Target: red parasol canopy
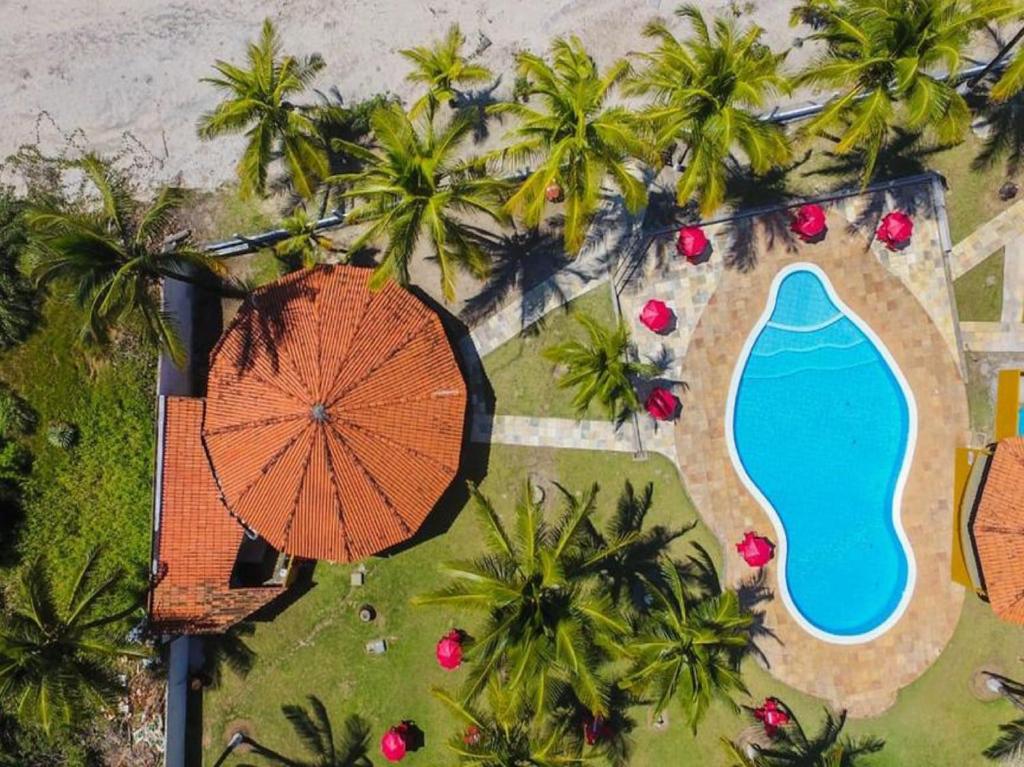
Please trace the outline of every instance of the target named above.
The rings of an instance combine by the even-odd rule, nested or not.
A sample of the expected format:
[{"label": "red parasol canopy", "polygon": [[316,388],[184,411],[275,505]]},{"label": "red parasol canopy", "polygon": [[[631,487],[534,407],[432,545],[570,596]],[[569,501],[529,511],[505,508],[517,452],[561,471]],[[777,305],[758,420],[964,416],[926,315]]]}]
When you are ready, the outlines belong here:
[{"label": "red parasol canopy", "polygon": [[407,750],[407,745],[405,736],[408,729],[408,724],[402,723],[387,730],[381,740],[380,748],[382,753],[387,760],[391,762],[396,762],[400,761],[405,757]]},{"label": "red parasol canopy", "polygon": [[545,197],[548,202],[554,203],[561,202],[563,198],[563,191],[560,185],[556,182],[551,182],[545,189]]},{"label": "red parasol canopy", "polygon": [[700,227],[692,226],[688,226],[682,228],[679,232],[677,243],[677,252],[692,262],[706,250],[709,241]]},{"label": "red parasol canopy", "polygon": [[650,299],[645,303],[639,316],[641,323],[650,330],[656,333],[660,333],[666,330],[670,325],[673,315],[672,311],[664,302],[657,299]]},{"label": "red parasol canopy", "polygon": [[668,390],[662,387],[657,387],[652,390],[645,403],[645,409],[651,416],[657,420],[663,421],[670,420],[674,418],[680,406],[680,400]]},{"label": "red parasol canopy", "polygon": [[754,710],[754,717],[763,723],[766,735],[773,738],[780,727],[784,726],[790,722],[790,716],[777,699],[773,698],[766,698],[761,706]]},{"label": "red parasol canopy", "polygon": [[798,209],[789,228],[804,241],[811,240],[823,234],[827,228],[824,210],[818,204],[805,204]]},{"label": "red parasol canopy", "polygon": [[467,745],[478,745],[482,739],[482,734],[480,728],[474,724],[470,724],[463,733],[463,742]]},{"label": "red parasol canopy", "polygon": [[202,428],[203,443],[223,498],[231,513],[278,550],[303,558],[343,561],[358,560],[408,539],[417,531],[458,471],[467,395],[461,373],[439,317],[418,298],[391,281],[378,291],[369,289],[371,269],[324,265],[291,274],[252,292],[213,351]]},{"label": "red parasol canopy", "polygon": [[774,546],[771,541],[748,530],[742,541],[736,544],[736,549],[750,567],[763,567],[774,557]]},{"label": "red parasol canopy", "polygon": [[910,240],[913,230],[913,221],[904,213],[897,210],[891,212],[884,216],[876,232],[876,236],[891,249],[897,248]]},{"label": "red parasol canopy", "polygon": [[462,662],[462,633],[457,629],[453,629],[438,641],[436,648],[436,657],[438,662],[441,667],[447,670],[453,670],[458,668]]},{"label": "red parasol canopy", "polygon": [[595,716],[588,713],[583,719],[584,734],[587,745],[593,746],[599,742],[610,739],[614,733],[610,723],[602,716]]}]

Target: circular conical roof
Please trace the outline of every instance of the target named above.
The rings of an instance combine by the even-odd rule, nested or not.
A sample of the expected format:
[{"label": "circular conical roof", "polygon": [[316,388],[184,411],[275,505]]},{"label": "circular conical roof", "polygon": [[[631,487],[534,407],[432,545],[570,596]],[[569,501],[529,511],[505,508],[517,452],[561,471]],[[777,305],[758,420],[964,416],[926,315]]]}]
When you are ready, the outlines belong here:
[{"label": "circular conical roof", "polygon": [[406,540],[417,530],[457,473],[466,405],[466,387],[438,315],[405,289],[390,283],[378,292],[369,290],[370,271],[347,266],[320,266],[287,276],[252,293],[212,353],[202,436],[215,478],[230,512],[280,551],[307,558],[346,561],[362,558]]}]

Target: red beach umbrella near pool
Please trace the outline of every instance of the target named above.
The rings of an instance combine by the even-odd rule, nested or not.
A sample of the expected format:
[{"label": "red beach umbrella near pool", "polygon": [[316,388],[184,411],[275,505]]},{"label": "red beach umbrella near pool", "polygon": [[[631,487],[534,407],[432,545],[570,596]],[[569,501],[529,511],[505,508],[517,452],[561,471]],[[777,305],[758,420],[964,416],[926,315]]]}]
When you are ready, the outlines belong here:
[{"label": "red beach umbrella near pool", "polygon": [[766,735],[770,737],[774,737],[780,727],[784,726],[790,722],[790,716],[777,699],[773,698],[766,698],[761,706],[754,710],[754,717],[763,723]]},{"label": "red beach umbrella near pool", "polygon": [[671,309],[663,302],[657,299],[650,299],[644,305],[639,316],[641,323],[650,330],[656,333],[660,333],[664,331],[669,327],[673,315]]},{"label": "red beach umbrella near pool", "polygon": [[662,387],[657,387],[652,390],[645,403],[645,410],[655,419],[661,421],[673,420],[680,406],[680,400],[667,389]]},{"label": "red beach umbrella near pool", "polygon": [[403,723],[389,728],[382,738],[380,746],[381,752],[386,759],[391,762],[396,762],[400,761],[405,757],[407,750],[406,734],[408,729],[408,725]]},{"label": "red beach umbrella near pool", "polygon": [[438,662],[441,667],[447,670],[453,670],[459,668],[462,662],[462,633],[457,629],[453,629],[438,641],[436,648],[436,657]]},{"label": "red beach umbrella near pool", "polygon": [[818,204],[805,204],[798,209],[789,228],[804,241],[810,241],[824,234],[827,228],[824,210]]},{"label": "red beach umbrella near pool", "polygon": [[706,250],[709,241],[701,228],[694,226],[688,226],[682,228],[679,232],[677,243],[677,252],[692,262],[702,254]]},{"label": "red beach umbrella near pool", "polygon": [[746,531],[743,540],[735,545],[737,550],[750,567],[762,567],[772,560],[774,553],[774,546],[770,540],[751,531]]},{"label": "red beach umbrella near pool", "polygon": [[611,738],[614,732],[611,726],[605,718],[601,716],[595,716],[588,713],[584,718],[583,722],[584,734],[587,745],[592,746],[600,742],[606,741]]},{"label": "red beach umbrella near pool", "polygon": [[909,216],[899,210],[891,212],[884,216],[876,232],[876,236],[891,249],[896,249],[909,242],[913,231],[913,223]]}]

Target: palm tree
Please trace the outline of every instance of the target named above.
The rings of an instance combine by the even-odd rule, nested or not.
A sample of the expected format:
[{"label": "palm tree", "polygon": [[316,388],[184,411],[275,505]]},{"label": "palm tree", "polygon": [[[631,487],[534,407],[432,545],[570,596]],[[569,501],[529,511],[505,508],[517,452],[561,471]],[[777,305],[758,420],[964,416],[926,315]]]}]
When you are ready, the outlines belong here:
[{"label": "palm tree", "polygon": [[166,244],[164,240],[187,196],[183,188],[163,187],[148,207],[135,202],[127,178],[100,157],[90,154],[73,164],[89,181],[100,199],[98,209],[83,209],[51,200],[41,200],[27,211],[29,257],[34,263],[31,276],[42,286],[60,280],[70,282],[77,303],[87,309],[86,340],[105,343],[111,329],[132,317],[141,317],[145,334],[180,363],[185,353],[174,327],[173,319],[161,309],[157,287],[163,278],[173,278],[230,295],[243,296],[244,292],[228,286],[222,278],[227,273],[224,264],[186,243]]},{"label": "palm tree", "polygon": [[370,285],[378,289],[391,277],[403,285],[408,285],[410,264],[421,238],[426,238],[440,270],[442,291],[446,301],[455,299],[455,266],[461,267],[480,277],[487,271],[487,256],[458,214],[477,213],[499,222],[507,220],[500,203],[506,183],[480,174],[473,164],[458,159],[459,150],[472,129],[472,120],[457,114],[443,130],[437,131],[431,121],[414,123],[398,105],[389,104],[376,109],[370,118],[378,149],[374,152],[354,143],[336,139],[334,144],[365,164],[363,170],[334,176],[327,181],[347,185],[341,197],[358,199],[361,203],[347,214],[346,223],[367,225],[366,229],[349,248],[354,252],[373,242],[383,242],[383,255]]},{"label": "palm tree", "polygon": [[464,730],[454,735],[449,742],[449,747],[456,755],[459,765],[466,767],[561,767],[567,765],[584,764],[587,760],[580,756],[572,746],[564,729],[547,725],[522,706],[522,702],[496,679],[487,684],[489,706],[485,709],[466,702],[461,702],[442,690],[434,689],[434,693],[464,725]]},{"label": "palm tree", "polygon": [[535,54],[523,52],[517,56],[519,76],[529,83],[523,95],[530,100],[537,96],[541,103],[539,109],[516,101],[489,106],[489,113],[511,115],[516,122],[509,136],[513,143],[491,156],[518,169],[532,163],[537,163],[508,202],[508,209],[531,228],[540,225],[550,188],[556,184],[564,195],[565,214],[564,233],[566,249],[576,255],[584,244],[587,228],[601,201],[603,184],[609,180],[622,194],[628,209],[635,212],[647,201],[645,184],[631,173],[627,165],[631,158],[651,160],[653,152],[642,138],[628,109],[607,105],[613,90],[628,75],[629,64],[621,59],[602,74],[577,37],[554,41],[551,64]]},{"label": "palm tree", "polygon": [[678,204],[683,205],[697,194],[702,215],[710,215],[724,200],[728,168],[736,148],[742,151],[758,175],[787,162],[791,153],[783,127],[760,119],[757,113],[773,95],[790,92],[789,80],[779,71],[786,54],[776,54],[760,41],[764,30],[753,25],[742,31],[725,18],[715,18],[712,31],[696,6],[682,5],[675,14],[689,22],[691,36],[683,42],[675,37],[661,20],[649,23],[643,32],[660,43],[655,51],[639,55],[646,65],[630,81],[626,90],[633,94],[652,97],[654,102],[640,116],[654,129],[656,147],[665,148],[678,141],[686,146],[688,162],[677,183]]},{"label": "palm tree", "polygon": [[39,561],[32,563],[22,573],[15,603],[0,622],[0,701],[25,725],[39,727],[50,737],[63,728],[87,722],[90,712],[110,706],[123,691],[124,687],[110,662],[118,658],[147,656],[146,652],[128,646],[111,638],[112,631],[139,608],[137,599],[125,608],[112,612],[103,609],[122,578],[117,572],[96,584],[92,584],[98,553],[93,549],[73,580],[70,592],[65,600],[57,600],[51,579]]},{"label": "palm tree", "polygon": [[285,273],[313,266],[324,261],[327,255],[341,252],[331,238],[319,231],[316,227],[317,221],[307,213],[305,206],[300,206],[281,222],[281,228],[289,234],[273,246],[273,253]]},{"label": "palm tree", "polygon": [[[1013,60],[990,90],[989,97],[996,102],[1003,102],[1020,93],[1024,88],[1024,48],[1019,48]],[[1024,26],[1022,26],[1013,37],[999,52],[989,65],[993,66],[999,61],[1024,39]],[[1009,4],[1011,18],[1024,22],[1024,13],[1018,4]],[[984,72],[977,79],[982,79],[986,73]]]},{"label": "palm tree", "polygon": [[426,86],[426,92],[410,107],[410,116],[415,118],[424,113],[432,120],[439,105],[444,102],[453,102],[459,93],[457,87],[487,82],[492,76],[492,72],[485,66],[470,63],[462,54],[465,37],[458,26],[454,23],[448,30],[444,38],[429,47],[423,46],[400,50],[400,54],[414,65],[414,69],[406,76],[408,81]]},{"label": "palm tree", "polygon": [[841,711],[837,716],[826,708],[825,718],[819,731],[809,737],[790,710],[790,723],[778,730],[776,739],[771,746],[764,747],[754,746],[755,755],[752,760],[755,767],[856,767],[864,763],[863,757],[880,752],[884,746],[884,740],[872,737],[853,739],[841,735],[846,719],[846,711]]},{"label": "palm tree", "polygon": [[605,595],[599,590],[593,570],[602,560],[615,554],[615,549],[594,549],[587,530],[595,509],[596,485],[579,497],[559,486],[565,504],[562,513],[554,525],[545,522],[542,501],[537,499],[537,488],[527,481],[521,491],[515,511],[515,534],[509,534],[490,501],[471,483],[470,489],[483,530],[488,553],[474,560],[448,563],[442,569],[453,581],[446,589],[414,598],[415,604],[432,604],[483,611],[488,620],[467,654],[474,662],[469,676],[467,700],[475,696],[494,678],[522,696],[534,712],[544,712],[554,682],[564,681],[591,713],[608,715],[609,688],[600,671],[627,627]]},{"label": "palm tree", "polygon": [[25,245],[24,203],[14,197],[11,190],[0,187],[0,349],[8,348],[25,339],[37,321],[36,298],[30,286],[20,273],[18,267],[19,257]]},{"label": "palm tree", "polygon": [[[999,725],[1000,736],[995,742],[983,751],[983,755],[992,760],[1001,761],[1014,756],[1024,755],[1024,715],[1010,722]],[[1024,711],[1024,684],[1002,676],[988,673],[988,682],[1000,695],[1020,711]]]},{"label": "palm tree", "polygon": [[941,143],[955,143],[963,138],[971,119],[967,102],[956,89],[955,77],[962,65],[972,34],[994,16],[990,3],[967,0],[808,0],[793,11],[794,24],[811,12],[822,26],[804,39],[823,42],[826,51],[795,78],[795,84],[840,91],[806,127],[808,133],[826,135],[835,130],[842,134],[833,138],[840,155],[859,149],[865,156],[861,182],[866,185],[872,176],[879,152],[888,139],[890,125],[896,122],[912,132],[931,131]]},{"label": "palm tree", "polygon": [[735,591],[727,591],[712,595],[687,593],[678,567],[670,561],[663,565],[662,580],[667,587],[650,589],[657,606],[652,615],[641,623],[639,634],[629,644],[629,651],[633,658],[633,666],[624,683],[653,696],[655,709],[660,714],[675,697],[681,704],[686,718],[694,732],[714,698],[735,706],[730,695],[747,692],[739,673],[739,662],[742,652],[749,646],[752,617],[742,609]]},{"label": "palm tree", "polygon": [[294,191],[302,198],[309,199],[314,195],[320,182],[328,172],[327,156],[318,136],[315,122],[290,100],[305,90],[324,66],[324,60],[317,54],[302,58],[281,54],[281,43],[271,20],[265,19],[259,41],[249,43],[247,51],[247,68],[221,60],[214,63],[218,76],[201,79],[225,93],[225,99],[199,119],[198,134],[203,139],[245,132],[247,144],[237,168],[241,192],[244,196],[266,194],[269,165],[278,158],[284,162]]},{"label": "palm tree", "polygon": [[655,376],[658,371],[656,365],[633,361],[629,328],[620,320],[615,328],[608,328],[586,314],[577,314],[576,319],[586,332],[588,341],[572,340],[549,347],[543,351],[543,356],[557,365],[566,367],[567,371],[558,380],[559,388],[576,388],[572,402],[578,419],[582,419],[595,399],[611,420],[623,420],[641,407],[634,385],[634,379]]},{"label": "palm tree", "polygon": [[311,695],[307,697],[309,708],[296,705],[284,705],[281,709],[296,735],[310,755],[311,759],[296,759],[288,757],[266,747],[250,738],[244,739],[253,752],[270,764],[285,767],[373,767],[368,755],[369,726],[359,715],[351,714],[344,720],[340,734],[335,733],[325,706],[318,697]]}]

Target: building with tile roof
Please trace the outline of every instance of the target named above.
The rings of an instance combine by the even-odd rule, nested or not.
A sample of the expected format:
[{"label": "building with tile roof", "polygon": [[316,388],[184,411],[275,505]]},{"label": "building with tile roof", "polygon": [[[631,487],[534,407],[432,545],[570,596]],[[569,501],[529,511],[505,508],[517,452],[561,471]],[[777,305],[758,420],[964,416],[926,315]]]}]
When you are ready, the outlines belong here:
[{"label": "building with tile roof", "polygon": [[369,287],[370,270],[347,266],[320,266],[290,275],[252,292],[212,352],[206,399],[172,398],[163,399],[154,527],[154,580],[149,611],[158,627],[180,626],[189,633],[221,630],[268,603],[284,590],[283,574],[292,559],[360,560],[413,537],[458,472],[467,399],[464,380],[438,315],[415,296],[393,283],[376,292]]}]

